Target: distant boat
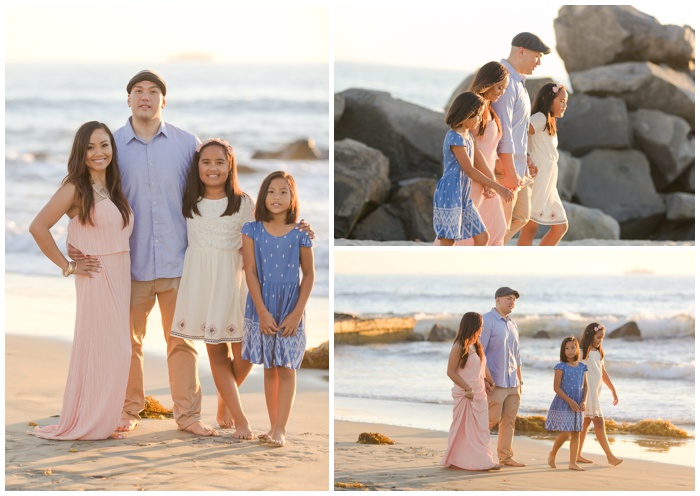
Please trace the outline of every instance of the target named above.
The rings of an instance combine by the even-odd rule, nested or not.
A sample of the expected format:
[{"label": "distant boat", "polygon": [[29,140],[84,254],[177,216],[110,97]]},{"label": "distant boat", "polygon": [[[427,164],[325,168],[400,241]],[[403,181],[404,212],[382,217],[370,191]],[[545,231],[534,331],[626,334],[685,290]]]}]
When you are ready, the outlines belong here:
[{"label": "distant boat", "polygon": [[214,56],[211,54],[203,52],[184,52],[177,54],[171,55],[168,57],[168,61],[175,62],[189,62],[193,61],[202,62],[210,62],[214,60]]},{"label": "distant boat", "polygon": [[641,268],[636,268],[632,269],[624,270],[624,274],[628,275],[638,275],[653,274],[653,272],[651,269]]}]

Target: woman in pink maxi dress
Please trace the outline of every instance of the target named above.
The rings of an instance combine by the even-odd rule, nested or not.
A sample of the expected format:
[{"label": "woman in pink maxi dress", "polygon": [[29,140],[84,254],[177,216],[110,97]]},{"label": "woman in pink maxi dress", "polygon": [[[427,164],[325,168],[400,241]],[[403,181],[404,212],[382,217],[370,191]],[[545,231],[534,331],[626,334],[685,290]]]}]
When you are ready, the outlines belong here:
[{"label": "woman in pink maxi dress", "polygon": [[[129,372],[131,351],[129,313],[131,283],[129,243],[133,217],[120,189],[119,172],[116,166],[116,154],[113,137],[105,125],[92,121],[83,125],[77,133],[69,161],[69,174],[58,191],[33,222],[30,231],[44,253],[62,269],[64,276],[75,275],[76,295],[76,317],[71,357],[59,424],[40,427],[29,433],[41,438],[57,440],[97,440],[113,437],[121,415]],[[70,261],[65,259],[50,235],[49,229],[64,214],[69,215],[68,242],[87,256],[84,260]],[[90,211],[91,225],[83,216],[84,211]],[[86,199],[85,191],[90,192],[90,198]]]},{"label": "woman in pink maxi dress", "polygon": [[447,449],[441,463],[445,467],[452,466],[466,470],[487,470],[501,468],[493,459],[490,444],[488,413],[487,386],[491,391],[493,384],[479,340],[483,325],[481,314],[470,312],[464,315],[448,361],[448,376],[455,382],[451,392],[454,400],[453,418],[449,433]]}]

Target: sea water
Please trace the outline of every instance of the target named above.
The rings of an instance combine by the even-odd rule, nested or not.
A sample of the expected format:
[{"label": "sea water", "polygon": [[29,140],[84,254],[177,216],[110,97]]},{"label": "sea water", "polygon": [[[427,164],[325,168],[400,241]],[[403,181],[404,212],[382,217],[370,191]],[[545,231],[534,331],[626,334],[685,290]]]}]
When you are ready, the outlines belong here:
[{"label": "sea water", "polygon": [[[695,432],[695,345],[694,278],[690,276],[630,275],[609,276],[405,276],[336,275],[334,289],[334,311],[352,313],[362,317],[409,316],[416,318],[416,331],[427,335],[435,323],[457,329],[462,314],[468,311],[487,312],[493,307],[495,289],[506,284],[521,293],[511,317],[519,327],[523,379],[524,383],[519,415],[545,415],[553,398],[554,365],[558,364],[561,340],[568,335],[580,336],[587,324],[596,321],[606,326],[607,336],[603,342],[606,369],[617,391],[619,402],[615,407],[609,389],[603,385],[601,400],[605,416],[618,422],[637,422],[644,419],[664,419],[691,433]],[[445,372],[452,343],[420,341],[356,346],[337,345],[334,354],[335,419],[373,422],[445,431],[449,428],[452,412],[451,382]],[[629,321],[635,321],[641,330],[642,340],[609,339],[610,332]],[[544,329],[551,337],[543,339],[534,338],[534,333]]]},{"label": "sea water", "polygon": [[[272,171],[282,169],[292,174],[297,182],[302,217],[311,223],[315,233],[316,281],[311,298],[328,303],[329,222],[329,163],[328,159],[296,161],[260,160],[251,158],[256,150],[275,151],[296,140],[310,138],[322,152],[327,153],[329,141],[328,67],[324,65],[267,66],[263,65],[233,65],[199,62],[172,62],[148,65],[167,81],[166,106],[162,113],[165,121],[195,134],[202,140],[212,137],[223,137],[233,145],[241,172],[239,178],[242,189],[255,198],[263,178]],[[81,64],[7,64],[6,69],[5,92],[5,265],[7,274],[61,278],[59,269],[43,255],[28,232],[29,224],[59,186],[66,173],[66,164],[75,132],[85,121],[96,120],[106,123],[112,131],[124,125],[131,112],[127,105],[126,82],[145,66],[130,64],[93,65]],[[65,215],[51,231],[58,245],[65,250],[67,219]],[[317,336],[311,336],[314,343],[329,339],[324,315]],[[69,340],[72,336],[72,324],[59,334]],[[163,352],[162,342],[150,344],[154,351]],[[148,319],[157,325],[157,314]],[[12,287],[25,288],[26,281]]]}]

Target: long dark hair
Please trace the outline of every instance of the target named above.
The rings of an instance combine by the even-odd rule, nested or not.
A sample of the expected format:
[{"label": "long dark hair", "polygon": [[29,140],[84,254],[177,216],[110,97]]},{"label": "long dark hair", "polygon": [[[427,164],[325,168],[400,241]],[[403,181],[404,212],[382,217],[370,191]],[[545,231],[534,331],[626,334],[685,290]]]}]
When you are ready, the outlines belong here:
[{"label": "long dark hair", "polygon": [[574,361],[578,361],[580,358],[580,348],[578,340],[573,336],[568,336],[562,341],[560,349],[560,361],[568,364],[568,359],[565,352],[566,345],[570,342],[574,342],[578,349],[578,351],[575,357]]},{"label": "long dark hair", "polygon": [[[566,91],[565,86],[559,83],[545,83],[539,90],[532,105],[531,116],[541,111],[546,117],[546,124],[545,128],[551,136],[556,135],[557,128],[556,125],[556,118],[552,113],[552,106],[554,100],[560,91]],[[557,88],[555,92],[554,88]]]},{"label": "long dark hair", "polygon": [[[471,83],[469,90],[483,97],[485,92],[497,84],[505,80],[509,75],[508,69],[502,64],[496,61],[492,61],[485,64],[479,69]],[[490,114],[492,119],[496,122],[499,134],[502,132],[501,127],[500,120],[492,107],[491,103],[488,99],[484,98],[485,102],[484,114],[477,133],[479,136],[483,135],[487,122],[485,118],[487,114]]]},{"label": "long dark hair", "polygon": [[[592,342],[594,337],[596,333],[602,330],[605,330],[605,327],[597,322],[593,322],[586,327],[581,337],[580,342],[580,347],[582,351],[582,359],[586,359],[592,346]],[[602,358],[604,357],[604,353],[603,349],[602,344],[597,348]]]},{"label": "long dark hair", "polygon": [[256,221],[269,221],[273,218],[266,205],[265,202],[271,182],[277,178],[282,178],[287,182],[290,194],[290,206],[285,221],[286,224],[296,223],[299,213],[299,205],[295,180],[291,175],[283,171],[276,171],[271,173],[264,179],[259,191],[256,203],[255,212],[255,217]]},{"label": "long dark hair", "polygon": [[446,116],[445,121],[448,126],[453,129],[461,125],[464,121],[477,115],[479,111],[484,105],[484,100],[481,96],[469,91],[459,94],[451,104]]},{"label": "long dark hair", "polygon": [[106,186],[111,200],[118,209],[123,219],[123,229],[128,225],[131,209],[121,187],[121,178],[118,163],[116,144],[112,132],[105,124],[97,121],[90,121],[80,126],[74,138],[67,166],[68,173],[62,181],[62,185],[72,184],[76,187],[75,200],[79,208],[78,217],[81,224],[95,225],[92,216],[95,200],[90,171],[86,164],[87,156],[87,149],[93,132],[98,129],[102,129],[108,134],[112,150],[112,158],[106,169]]},{"label": "long dark hair", "polygon": [[467,362],[469,354],[469,345],[474,344],[477,355],[483,360],[484,356],[483,348],[477,334],[483,325],[483,318],[479,313],[473,312],[467,312],[462,317],[457,334],[455,338],[454,343],[459,345],[461,354],[459,365],[460,368],[464,368]]},{"label": "long dark hair", "polygon": [[237,176],[237,163],[231,146],[227,141],[216,138],[208,140],[198,147],[192,159],[188,173],[183,196],[182,214],[187,218],[193,218],[194,215],[201,215],[197,204],[204,194],[204,186],[199,176],[199,161],[203,150],[208,147],[213,146],[219,146],[224,150],[228,163],[228,179],[225,185],[225,192],[228,199],[227,207],[220,217],[229,216],[239,211],[243,197],[250,197],[240,189]]}]

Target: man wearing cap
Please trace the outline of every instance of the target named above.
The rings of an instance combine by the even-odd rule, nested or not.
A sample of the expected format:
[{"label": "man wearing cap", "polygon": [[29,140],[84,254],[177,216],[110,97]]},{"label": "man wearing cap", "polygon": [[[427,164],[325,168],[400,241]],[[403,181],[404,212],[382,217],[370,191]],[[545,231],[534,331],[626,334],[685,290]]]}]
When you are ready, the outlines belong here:
[{"label": "man wearing cap", "polygon": [[527,154],[527,144],[531,104],[525,84],[525,77],[531,74],[539,64],[542,56],[552,51],[538,36],[524,31],[513,38],[509,58],[500,60],[510,73],[509,83],[503,96],[496,101],[492,105],[501,122],[502,133],[497,149],[503,173],[498,178],[501,183],[515,192],[513,201],[503,205],[509,229],[504,238],[504,245],[530,220],[530,203],[533,178],[537,172],[536,164],[532,164]]},{"label": "man wearing cap", "polygon": [[520,297],[519,292],[508,287],[500,287],[495,294],[495,307],[483,316],[483,329],[480,339],[483,347],[487,365],[493,381],[494,390],[488,396],[489,412],[489,430],[498,424],[499,428],[498,433],[497,452],[501,465],[520,467],[526,466],[514,460],[512,446],[515,422],[520,402],[522,386],[518,328],[509,316],[515,307],[516,299]]},{"label": "man wearing cap", "polygon": [[[192,342],[170,335],[180,277],[182,273],[187,242],[186,222],[182,212],[182,193],[190,163],[199,140],[196,136],[164,122],[162,116],[167,88],[164,80],[153,71],[145,70],[136,74],[127,84],[127,102],[132,114],[124,126],[114,133],[123,188],[134,215],[134,229],[130,239],[132,288],[130,315],[132,350],[130,371],[122,417],[117,431],[129,431],[135,429],[140,419],[139,412],[144,409],[145,397],[142,348],[149,313],[158,301],[167,348],[167,359],[174,417],[179,429],[203,436],[217,435],[216,431],[203,423],[200,418],[202,395],[197,368],[197,352]],[[69,248],[69,254],[74,258],[82,255]]]}]

